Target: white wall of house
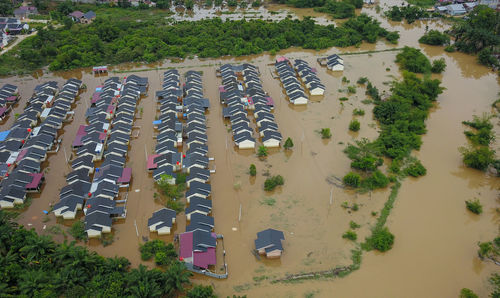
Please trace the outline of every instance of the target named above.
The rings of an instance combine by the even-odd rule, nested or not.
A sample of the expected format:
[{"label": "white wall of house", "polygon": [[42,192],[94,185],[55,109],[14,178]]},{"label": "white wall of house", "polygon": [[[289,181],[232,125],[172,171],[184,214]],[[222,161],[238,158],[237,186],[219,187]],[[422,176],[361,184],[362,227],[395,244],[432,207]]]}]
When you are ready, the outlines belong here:
[{"label": "white wall of house", "polygon": [[238,143],[238,148],[241,149],[250,149],[255,148],[255,142],[250,140],[245,140],[243,141]]}]

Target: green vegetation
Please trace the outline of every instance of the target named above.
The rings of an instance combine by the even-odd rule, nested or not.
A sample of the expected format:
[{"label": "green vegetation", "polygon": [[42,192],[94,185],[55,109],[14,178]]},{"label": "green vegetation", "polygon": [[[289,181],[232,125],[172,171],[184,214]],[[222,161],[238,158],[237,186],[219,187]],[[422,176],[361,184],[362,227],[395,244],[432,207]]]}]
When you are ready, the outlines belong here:
[{"label": "green vegetation", "polygon": [[497,273],[493,273],[489,279],[489,282],[493,289],[489,297],[496,298],[500,297],[500,274]]},{"label": "green vegetation", "polygon": [[499,60],[493,56],[493,52],[497,52],[500,45],[500,14],[494,11],[495,10],[483,5],[478,5],[468,14],[468,18],[464,18],[458,21],[452,28],[451,33],[455,38],[454,46],[459,51],[467,53],[479,53],[478,59],[480,63],[492,66],[499,66]]},{"label": "green vegetation", "polygon": [[340,97],[339,99],[341,102],[346,101],[349,99],[346,97]]},{"label": "green vegetation", "polygon": [[363,116],[365,115],[365,111],[362,109],[357,109],[357,108],[353,110],[353,115],[358,116]]},{"label": "green vegetation", "polygon": [[263,145],[260,145],[258,149],[257,156],[263,158],[261,157],[266,157],[268,154],[268,148]]},{"label": "green vegetation", "polygon": [[284,148],[287,150],[292,148],[294,145],[294,144],[291,138],[289,137],[288,137],[284,144]]},{"label": "green vegetation", "polygon": [[87,235],[85,231],[85,224],[81,221],[75,221],[72,225],[68,232],[69,232],[70,235],[74,237],[75,240],[82,241],[86,241],[87,239]]},{"label": "green vegetation", "polygon": [[275,187],[279,186],[284,185],[284,179],[281,175],[277,175],[266,179],[264,185],[264,190],[267,191],[271,191],[275,189]]},{"label": "green vegetation", "polygon": [[352,119],[349,125],[349,130],[356,132],[360,130],[360,123],[357,119],[353,119],[353,121]]},{"label": "green vegetation", "polygon": [[343,177],[343,181],[345,185],[355,188],[359,187],[361,184],[361,177],[359,174],[352,172],[350,172]]},{"label": "green vegetation", "polygon": [[[373,86],[371,82],[368,82],[367,87],[365,94],[368,95],[376,102],[381,100],[378,89],[377,88]],[[372,103],[371,101],[369,102],[368,102],[369,100],[368,99],[361,102],[365,104]]]},{"label": "green vegetation", "polygon": [[444,58],[439,58],[441,59],[437,59],[432,62],[431,72],[434,73],[441,73],[445,70],[446,66],[446,63]]},{"label": "green vegetation", "polygon": [[178,173],[176,180],[175,179],[176,184],[171,184],[173,177],[168,175],[162,175],[160,180],[156,182],[160,190],[163,195],[161,198],[155,197],[159,199],[164,203],[166,207],[174,210],[177,212],[183,211],[184,205],[179,199],[183,197],[183,194],[186,189],[186,174],[182,173]]},{"label": "green vegetation", "polygon": [[212,286],[195,285],[192,289],[187,292],[187,297],[190,298],[214,298],[218,297],[214,294]]},{"label": "green vegetation", "polygon": [[331,133],[330,128],[322,128],[320,132],[322,139],[327,139],[331,138],[332,134]]},{"label": "green vegetation", "polygon": [[363,85],[368,82],[368,78],[364,77],[361,77],[357,80],[357,84],[359,84]]},{"label": "green vegetation", "polygon": [[471,290],[467,288],[463,288],[460,292],[459,298],[478,298],[478,296]]},{"label": "green vegetation", "polygon": [[275,205],[276,201],[277,200],[271,197],[267,197],[269,198],[265,198],[261,201],[260,202],[262,205],[273,206]]},{"label": "green vegetation", "polygon": [[469,200],[465,201],[466,207],[468,210],[475,214],[479,214],[478,215],[482,213],[482,206],[478,198],[473,200]]},{"label": "green vegetation", "polygon": [[408,3],[414,5],[422,7],[431,7],[437,2],[434,0],[408,0]]},{"label": "green vegetation", "polygon": [[347,89],[348,93],[353,94],[357,93],[356,92],[356,86],[348,86]]},{"label": "green vegetation", "polygon": [[370,237],[366,239],[366,242],[367,246],[380,251],[383,252],[387,251],[391,249],[394,242],[394,235],[389,231],[387,227],[385,227],[374,231]]},{"label": "green vegetation", "polygon": [[419,40],[420,43],[431,45],[440,45],[440,46],[444,45],[448,45],[450,42],[450,38],[448,35],[437,30],[430,30],[422,36]]},{"label": "green vegetation", "polygon": [[249,168],[249,172],[250,176],[256,176],[257,170],[256,171],[256,166],[253,164],[251,164]]},{"label": "green vegetation", "polygon": [[487,170],[488,166],[494,162],[495,152],[487,147],[483,147],[475,148],[471,147],[467,148],[462,146],[459,150],[461,152],[464,164],[468,167],[476,169],[483,171]]},{"label": "green vegetation", "polygon": [[334,17],[332,18],[339,19],[343,19],[353,17],[355,16],[355,8],[361,8],[364,2],[360,0],[343,0],[339,1],[335,0],[326,0],[324,6],[316,9],[318,11],[328,13]]},{"label": "green vegetation", "polygon": [[482,260],[487,259],[494,261],[495,263],[499,262],[500,254],[500,237],[496,237],[493,241],[487,242],[479,242],[478,245],[479,246],[478,255]]},{"label": "green vegetation", "polygon": [[354,241],[358,240],[357,239],[357,235],[356,232],[352,231],[353,230],[349,230],[345,232],[342,236],[342,238],[347,239]]},{"label": "green vegetation", "polygon": [[174,247],[172,243],[165,244],[163,241],[156,239],[157,240],[152,240],[140,245],[141,258],[144,262],[150,260],[154,257],[156,265],[168,265],[176,261],[177,255]]},{"label": "green vegetation", "polygon": [[349,224],[351,229],[353,229],[353,230],[361,227],[360,225],[353,221],[352,222],[351,220]]},{"label": "green vegetation", "polygon": [[454,45],[449,45],[447,46],[443,49],[447,52],[452,53],[450,52],[455,52],[456,50]]},{"label": "green vegetation", "polygon": [[31,297],[78,297],[82,296],[99,297],[157,297],[162,296],[169,297],[183,295],[185,286],[189,283],[190,274],[185,268],[184,264],[173,259],[171,264],[162,271],[158,269],[149,270],[144,266],[132,269],[128,260],[122,257],[106,258],[88,250],[84,247],[75,245],[75,242],[57,244],[48,236],[38,236],[34,229],[30,230],[17,226],[6,213],[0,210],[0,260],[3,273],[0,278],[2,296]]},{"label": "green vegetation", "polygon": [[471,142],[472,144],[476,145],[489,146],[494,139],[493,125],[490,120],[494,116],[486,113],[480,117],[475,115],[473,117],[473,121],[463,121],[462,124],[466,125],[476,130],[477,134],[472,131],[464,131],[464,133]]},{"label": "green vegetation", "polygon": [[418,49],[410,47],[405,46],[402,52],[398,53],[396,57],[396,62],[399,63],[401,68],[408,71],[416,73],[426,73],[430,72],[431,67],[431,63],[427,57]]},{"label": "green vegetation", "polygon": [[405,19],[409,25],[410,24],[421,18],[427,18],[431,15],[424,9],[416,6],[412,6],[408,5],[409,6],[401,6],[403,7],[396,6],[392,6],[389,10],[385,12],[385,16],[386,16],[392,21],[401,21]]},{"label": "green vegetation", "polygon": [[[49,65],[50,70],[65,70],[80,67],[86,67],[103,64],[113,64],[132,61],[152,62],[171,57],[185,57],[196,54],[201,57],[218,57],[227,55],[238,56],[262,53],[266,51],[275,51],[291,47],[301,47],[309,49],[321,49],[335,46],[344,47],[361,44],[364,40],[373,44],[379,37],[394,38],[386,29],[382,28],[376,20],[364,14],[353,18],[338,27],[332,25],[324,26],[316,24],[312,18],[301,20],[292,20],[288,18],[278,22],[269,22],[262,20],[231,20],[223,21],[218,18],[176,22],[166,17],[171,13],[158,10],[145,12],[119,8],[104,8],[97,10],[97,19],[90,25],[73,24],[70,28],[62,27],[57,28],[50,26],[39,31],[37,35],[27,38],[12,50],[0,57],[0,75],[12,74],[31,71]],[[140,18],[141,22],[130,21]]]}]

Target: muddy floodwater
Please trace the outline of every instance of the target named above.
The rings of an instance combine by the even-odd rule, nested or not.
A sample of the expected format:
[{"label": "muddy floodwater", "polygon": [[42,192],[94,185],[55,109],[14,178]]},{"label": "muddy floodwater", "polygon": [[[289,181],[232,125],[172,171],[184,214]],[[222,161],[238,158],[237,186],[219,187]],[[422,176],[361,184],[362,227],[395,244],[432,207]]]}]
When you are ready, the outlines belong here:
[{"label": "muddy floodwater", "polygon": [[[156,115],[155,91],[160,90],[163,71],[169,67],[176,68],[183,74],[189,70],[203,71],[204,95],[210,99],[211,106],[207,115],[209,157],[214,157],[209,168],[217,170],[211,177],[215,231],[223,235],[229,274],[229,279],[219,280],[198,276],[193,277],[195,283],[212,284],[219,296],[246,295],[250,297],[301,297],[311,293],[318,297],[457,297],[461,288],[468,287],[484,298],[489,292],[487,277],[499,267],[477,259],[477,241],[491,241],[498,233],[499,178],[463,167],[457,148],[466,144],[461,121],[491,111],[491,105],[500,90],[498,76],[486,68],[478,65],[474,57],[458,53],[445,53],[441,47],[421,46],[417,41],[427,27],[443,30],[449,26],[439,21],[417,22],[411,25],[389,22],[379,16],[373,6],[362,11],[378,18],[384,27],[400,31],[401,39],[397,46],[383,42],[342,49],[333,48],[319,52],[291,49],[277,53],[292,59],[302,58],[315,68],[326,89],[325,95],[311,100],[307,106],[294,107],[286,100],[280,82],[272,76],[274,57],[266,54],[248,57],[206,60],[190,59],[178,63],[166,62],[145,65],[132,63],[113,67],[108,75],[95,76],[87,69],[56,73],[36,73],[31,76],[1,78],[0,82],[18,85],[22,99],[15,107],[9,118],[0,124],[2,130],[9,128],[13,122],[15,113],[20,113],[36,85],[51,80],[58,80],[60,87],[67,78],[75,77],[83,81],[87,88],[76,101],[74,121],[64,126],[62,149],[47,160],[46,182],[42,191],[21,214],[18,222],[48,235],[50,227],[58,224],[71,225],[70,221],[57,221],[53,215],[45,216],[42,212],[58,201],[59,191],[66,183],[64,176],[72,170],[65,160],[71,153],[70,147],[79,125],[85,124],[84,114],[93,91],[110,76],[124,77],[132,73],[149,78],[149,93],[139,101],[136,125],[141,127],[139,137],[131,141],[127,164],[133,170],[127,205],[127,218],[113,224],[114,242],[105,248],[98,240],[91,240],[86,246],[106,256],[125,256],[136,266],[141,263],[138,247],[146,237],[172,241],[172,236],[158,237],[148,232],[147,221],[153,212],[163,206],[152,198],[156,190],[151,176],[145,169],[147,155],[152,153],[155,145],[152,121]],[[371,113],[373,105],[361,103],[366,98],[364,86],[356,85],[358,77],[366,77],[383,92],[389,92],[389,82],[402,76],[394,62],[397,52],[391,51],[366,54],[344,55],[345,71],[336,73],[328,71],[316,62],[316,58],[327,55],[391,49],[406,45],[418,47],[432,59],[443,57],[447,64],[446,72],[436,76],[446,89],[439,97],[427,121],[428,134],[424,135],[422,149],[415,154],[427,168],[427,176],[404,180],[387,224],[395,236],[395,246],[387,253],[368,252],[363,254],[361,269],[344,278],[313,280],[290,284],[272,284],[268,281],[287,274],[331,269],[336,266],[349,265],[353,243],[342,238],[351,220],[361,224],[357,238],[362,241],[368,234],[376,219],[371,213],[380,211],[388,197],[389,190],[360,194],[338,187],[338,180],[350,170],[350,162],[343,152],[346,145],[362,138],[375,139],[380,130]],[[291,137],[295,144],[293,150],[273,149],[265,160],[257,159],[254,150],[239,150],[234,147],[227,125],[223,120],[218,90],[220,79],[215,76],[215,71],[221,64],[246,62],[259,66],[264,89],[275,101],[274,116],[284,139]],[[284,253],[280,260],[257,260],[251,252],[257,232],[270,227],[285,231]],[[272,192],[264,192],[263,184],[267,174],[284,176],[285,185]],[[485,212],[480,216],[473,216],[464,208],[464,201],[475,197],[480,198]],[[354,108],[366,110],[365,116],[355,116],[361,123],[361,129],[356,134],[348,131]],[[172,233],[185,232],[185,217],[180,214]],[[331,127],[333,138],[322,141],[318,130]],[[340,206],[344,202],[361,206],[358,212],[348,212]],[[358,92],[350,95],[339,90],[355,84]],[[257,168],[257,177],[250,177],[247,170],[252,162]],[[59,241],[73,237],[56,233],[54,237]],[[350,99],[342,103],[338,98],[346,95]],[[351,83],[341,83],[344,75]],[[495,122],[495,130],[498,138],[498,126]],[[287,8],[287,13],[298,11]],[[496,142],[493,149],[500,151]]]}]

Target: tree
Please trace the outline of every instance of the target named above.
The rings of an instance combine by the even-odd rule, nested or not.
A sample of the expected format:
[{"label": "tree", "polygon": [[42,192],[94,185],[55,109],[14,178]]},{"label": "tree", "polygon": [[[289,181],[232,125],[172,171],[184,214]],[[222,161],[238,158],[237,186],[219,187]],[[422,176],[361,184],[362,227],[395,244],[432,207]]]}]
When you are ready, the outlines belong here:
[{"label": "tree", "polygon": [[373,248],[383,252],[387,251],[391,249],[394,242],[394,235],[389,231],[387,227],[375,230],[372,235],[367,241]]},{"label": "tree", "polygon": [[13,2],[10,0],[0,0],[0,15],[3,16],[9,16],[13,14]]},{"label": "tree", "polygon": [[260,146],[259,146],[257,155],[259,156],[257,157],[266,157],[268,154],[268,148],[262,145]]},{"label": "tree", "polygon": [[72,2],[70,1],[66,1],[59,3],[57,6],[57,11],[63,15],[61,16],[66,16],[68,15],[75,10],[75,9]]},{"label": "tree", "polygon": [[466,208],[473,213],[478,215],[482,213],[482,206],[479,200],[477,199],[473,199],[475,200],[469,200],[465,201],[466,205]]},{"label": "tree", "polygon": [[253,164],[251,164],[249,170],[250,176],[256,176],[256,166]]},{"label": "tree", "polygon": [[284,148],[287,150],[293,147],[294,145],[294,144],[291,138],[289,137],[288,137],[284,144]]},{"label": "tree", "polygon": [[322,137],[322,139],[327,139],[331,138],[332,134],[331,133],[330,128],[322,128],[320,132],[320,133]]},{"label": "tree", "polygon": [[185,3],[185,5],[186,9],[191,10],[193,9],[194,5],[194,1],[192,0],[186,0]]},{"label": "tree", "polygon": [[349,230],[343,234],[342,237],[342,238],[347,239],[354,241],[357,240],[357,236],[356,232],[352,231],[353,230]]},{"label": "tree", "polygon": [[192,289],[188,291],[187,296],[189,298],[214,298],[218,297],[214,294],[212,286],[195,285]]},{"label": "tree", "polygon": [[448,35],[437,30],[430,30],[422,36],[419,40],[420,43],[422,43],[430,45],[448,45],[450,42],[450,38]]},{"label": "tree", "polygon": [[266,179],[264,185],[264,190],[266,191],[270,191],[274,190],[275,187],[279,186],[284,185],[284,179],[281,175],[277,175]]},{"label": "tree", "polygon": [[353,119],[353,121],[352,119],[349,125],[349,130],[356,132],[360,130],[360,123],[357,119]]},{"label": "tree", "polygon": [[444,71],[446,67],[446,63],[443,57],[439,59],[435,60],[432,63],[431,72],[436,73],[440,73]]},{"label": "tree", "polygon": [[478,298],[478,296],[471,290],[467,288],[462,288],[461,292],[460,290],[460,294],[459,298]]},{"label": "tree", "polygon": [[480,170],[485,171],[492,162],[494,162],[494,156],[495,152],[487,147],[473,148],[468,148],[462,147],[458,149],[461,152],[464,164],[468,167]]},{"label": "tree", "polygon": [[400,64],[401,68],[407,70],[411,72],[420,73],[425,73],[430,72],[431,68],[431,64],[428,58],[418,49],[406,46],[405,46],[401,52],[397,54],[396,58],[396,62]]},{"label": "tree", "polygon": [[345,185],[355,188],[359,187],[361,183],[361,177],[359,174],[352,172],[349,173],[343,177],[343,181]]},{"label": "tree", "polygon": [[190,284],[189,278],[192,274],[186,270],[185,264],[178,261],[174,261],[168,268],[165,272],[166,282],[166,286],[167,292],[169,296],[176,294],[174,293],[183,292],[184,286]]}]

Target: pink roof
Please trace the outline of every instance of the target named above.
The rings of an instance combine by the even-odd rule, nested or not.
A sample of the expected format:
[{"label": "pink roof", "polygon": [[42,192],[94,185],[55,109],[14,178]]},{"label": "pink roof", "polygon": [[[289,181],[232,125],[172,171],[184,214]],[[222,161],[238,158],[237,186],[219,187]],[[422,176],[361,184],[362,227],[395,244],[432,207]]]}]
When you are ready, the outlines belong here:
[{"label": "pink roof", "polygon": [[216,253],[215,248],[207,248],[207,252],[194,252],[193,257],[193,265],[197,266],[201,268],[208,268],[209,265],[216,265]]},{"label": "pink roof", "polygon": [[86,126],[84,125],[80,125],[74,140],[72,144],[72,146],[81,146],[82,144],[82,143],[81,139],[88,134],[85,131]]},{"label": "pink roof", "polygon": [[84,13],[83,15],[83,12],[79,11],[75,11],[71,13],[68,15],[75,17],[75,18],[79,18],[83,17]]},{"label": "pink roof", "polygon": [[92,99],[91,103],[93,104],[97,102],[97,101],[101,99],[101,92],[94,92],[92,96]]},{"label": "pink roof", "polygon": [[154,159],[162,155],[160,154],[152,154],[154,155],[149,155],[147,161],[147,170],[152,170],[157,168],[158,167],[157,163],[154,163]]},{"label": "pink roof", "polygon": [[317,69],[315,68],[311,68],[311,70],[313,73],[317,73]]},{"label": "pink roof", "polygon": [[132,173],[132,169],[130,168],[124,168],[122,172],[122,176],[119,178],[117,182],[120,183],[129,183],[131,180]]},{"label": "pink roof", "polygon": [[18,162],[22,160],[26,154],[28,150],[29,149],[24,149],[20,151],[16,159],[16,162]]},{"label": "pink roof", "polygon": [[226,92],[225,88],[223,87],[225,86],[219,86],[219,92]]},{"label": "pink roof", "polygon": [[280,58],[279,56],[276,60],[276,62],[279,62],[288,61],[288,59],[286,57],[282,56]]},{"label": "pink roof", "polygon": [[274,102],[272,98],[270,97],[266,97],[266,101],[267,99],[266,105],[270,106],[274,106]]},{"label": "pink roof", "polygon": [[115,107],[113,105],[109,105],[106,111],[108,113],[110,113],[114,111]]},{"label": "pink roof", "polygon": [[8,108],[4,106],[5,107],[0,107],[0,116],[3,116],[8,109]]},{"label": "pink roof", "polygon": [[191,232],[187,232],[179,235],[180,239],[179,257],[182,258],[189,258],[193,257],[193,251],[192,253],[193,247],[193,233]]},{"label": "pink roof", "polygon": [[29,173],[28,175],[32,176],[33,178],[33,180],[28,184],[27,184],[25,188],[27,189],[31,189],[36,188],[39,186],[44,175],[43,173]]},{"label": "pink roof", "polygon": [[9,96],[11,97],[7,97],[6,100],[7,101],[16,101],[17,100],[17,96]]}]

